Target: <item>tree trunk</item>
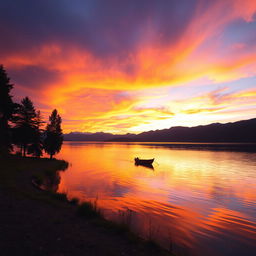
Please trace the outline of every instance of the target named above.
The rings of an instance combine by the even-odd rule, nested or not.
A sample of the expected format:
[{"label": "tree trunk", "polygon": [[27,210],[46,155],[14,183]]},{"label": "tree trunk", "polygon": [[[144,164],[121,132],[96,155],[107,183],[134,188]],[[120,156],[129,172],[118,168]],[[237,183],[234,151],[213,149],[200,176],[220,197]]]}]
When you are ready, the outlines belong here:
[{"label": "tree trunk", "polygon": [[53,157],[53,154],[50,154],[50,159],[54,158]]},{"label": "tree trunk", "polygon": [[26,145],[24,145],[23,148],[23,157],[26,157]]}]

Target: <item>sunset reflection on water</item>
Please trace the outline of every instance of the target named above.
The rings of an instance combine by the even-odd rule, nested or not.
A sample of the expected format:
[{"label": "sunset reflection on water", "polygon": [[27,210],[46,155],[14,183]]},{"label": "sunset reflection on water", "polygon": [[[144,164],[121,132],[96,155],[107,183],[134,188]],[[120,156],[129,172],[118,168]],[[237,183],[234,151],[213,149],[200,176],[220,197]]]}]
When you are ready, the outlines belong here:
[{"label": "sunset reflection on water", "polygon": [[[129,224],[134,231],[147,238],[152,238],[168,248],[171,244],[177,252],[182,253],[189,251],[190,255],[201,255],[205,253],[209,255],[252,255],[256,248],[256,153],[179,149],[174,149],[167,146],[130,143],[100,143],[78,142],[65,142],[61,153],[57,158],[63,158],[71,163],[69,169],[62,173],[59,191],[68,193],[69,198],[78,197],[81,201],[96,200],[99,206],[107,218],[119,221],[129,211]],[[155,157],[154,170],[140,166],[135,166],[133,158],[137,156],[143,158],[151,158]]]}]

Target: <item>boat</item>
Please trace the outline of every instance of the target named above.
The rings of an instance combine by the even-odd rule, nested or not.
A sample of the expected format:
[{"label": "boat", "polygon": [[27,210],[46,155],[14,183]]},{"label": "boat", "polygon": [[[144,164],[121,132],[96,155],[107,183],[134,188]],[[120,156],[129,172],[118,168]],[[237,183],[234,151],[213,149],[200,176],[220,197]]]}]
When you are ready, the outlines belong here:
[{"label": "boat", "polygon": [[137,157],[133,160],[135,160],[135,164],[138,165],[146,165],[147,166],[152,165],[153,161],[154,163],[154,158],[152,159],[140,159]]}]

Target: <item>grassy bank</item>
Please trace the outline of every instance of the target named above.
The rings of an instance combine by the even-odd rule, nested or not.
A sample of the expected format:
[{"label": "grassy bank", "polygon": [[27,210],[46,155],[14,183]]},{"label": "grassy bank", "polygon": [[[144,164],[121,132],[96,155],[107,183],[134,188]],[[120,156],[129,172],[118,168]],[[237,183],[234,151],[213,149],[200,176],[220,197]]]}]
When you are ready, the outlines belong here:
[{"label": "grassy bank", "polygon": [[0,247],[1,251],[9,252],[5,255],[113,255],[170,255],[168,252],[149,242],[142,240],[131,233],[127,227],[104,220],[97,208],[93,204],[85,203],[78,205],[76,199],[69,201],[65,194],[58,194],[51,192],[43,191],[33,186],[31,180],[35,180],[40,185],[44,179],[55,180],[56,176],[56,171],[65,169],[67,165],[66,161],[31,158],[22,158],[13,156],[9,158],[0,159],[0,200],[1,204],[0,219],[1,234],[5,234],[0,238]]}]

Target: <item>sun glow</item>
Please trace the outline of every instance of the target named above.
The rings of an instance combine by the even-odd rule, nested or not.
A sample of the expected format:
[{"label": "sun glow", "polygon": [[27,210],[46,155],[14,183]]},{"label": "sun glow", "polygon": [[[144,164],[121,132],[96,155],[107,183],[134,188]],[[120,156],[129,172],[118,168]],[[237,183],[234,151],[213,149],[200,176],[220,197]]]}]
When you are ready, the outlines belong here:
[{"label": "sun glow", "polygon": [[[43,114],[47,116],[52,108],[57,108],[63,117],[64,132],[76,131],[93,132],[103,131],[116,133],[139,132],[147,130],[167,128],[177,125],[191,126],[219,121],[226,122],[255,117],[256,59],[256,45],[252,36],[256,25],[255,19],[256,1],[214,1],[205,6],[198,1],[188,20],[178,18],[173,21],[181,29],[176,31],[170,24],[163,28],[158,24],[161,24],[161,16],[142,16],[138,21],[137,28],[132,22],[128,25],[121,19],[121,25],[135,33],[131,37],[128,46],[121,40],[118,28],[107,29],[102,24],[102,29],[104,44],[95,49],[87,41],[83,44],[66,37],[61,40],[57,38],[53,40],[51,34],[42,42],[17,50],[13,50],[7,54],[0,52],[1,60],[10,72],[15,83],[15,89],[20,98],[28,95],[37,102],[38,107],[43,110]],[[228,7],[229,12],[224,14],[223,10]],[[235,35],[236,27],[241,29]],[[95,30],[95,35],[99,36]],[[34,80],[30,80],[30,75]]]}]

